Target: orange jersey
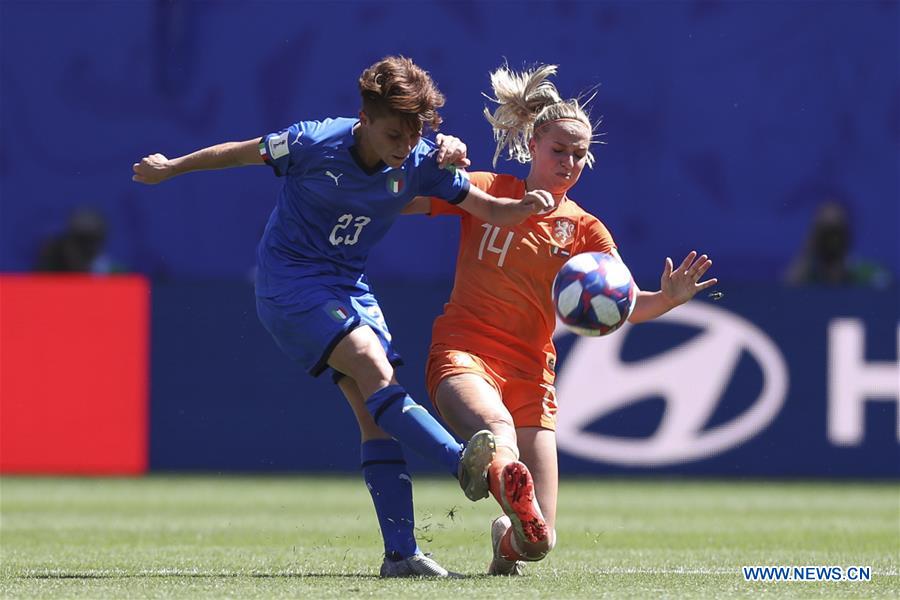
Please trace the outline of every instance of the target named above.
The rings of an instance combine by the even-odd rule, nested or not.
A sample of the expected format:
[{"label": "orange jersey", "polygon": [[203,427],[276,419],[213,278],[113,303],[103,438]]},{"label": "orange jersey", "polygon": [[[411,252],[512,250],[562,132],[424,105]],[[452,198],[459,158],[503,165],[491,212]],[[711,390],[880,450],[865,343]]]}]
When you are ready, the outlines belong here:
[{"label": "orange jersey", "polygon": [[[613,239],[603,223],[570,200],[566,200],[550,213],[532,216],[518,225],[510,227],[494,226],[455,206],[435,198],[431,202],[430,215],[451,214],[461,216],[461,236],[453,291],[442,315],[434,323],[432,345],[467,351],[508,364],[524,375],[535,376],[552,383],[556,354],[552,340],[556,319],[552,296],[552,283],[559,269],[567,259],[579,253],[591,251],[609,252],[616,248]],[[525,182],[512,176],[483,173],[471,173],[471,183],[496,197],[523,198],[526,192]]]}]

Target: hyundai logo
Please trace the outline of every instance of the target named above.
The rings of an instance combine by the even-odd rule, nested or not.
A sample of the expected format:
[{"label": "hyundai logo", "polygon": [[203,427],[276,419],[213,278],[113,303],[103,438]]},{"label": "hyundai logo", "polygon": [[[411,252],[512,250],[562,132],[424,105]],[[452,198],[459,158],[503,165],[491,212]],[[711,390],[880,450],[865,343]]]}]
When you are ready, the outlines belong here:
[{"label": "hyundai logo", "polygon": [[[753,324],[723,309],[700,302],[690,302],[655,320],[696,328],[699,334],[670,350],[634,363],[625,363],[620,359],[622,346],[631,329],[627,324],[619,332],[605,338],[579,338],[561,365],[556,384],[560,407],[557,429],[559,449],[578,457],[617,465],[646,467],[671,465],[706,458],[739,445],[763,431],[778,414],[785,400],[788,384],[787,368],[780,352],[773,342]],[[597,419],[650,397],[663,397],[666,409],[659,425],[650,437],[635,439],[598,434],[586,430]],[[728,422],[705,428],[720,402],[744,351],[757,362],[762,372],[762,389],[751,406]]]}]

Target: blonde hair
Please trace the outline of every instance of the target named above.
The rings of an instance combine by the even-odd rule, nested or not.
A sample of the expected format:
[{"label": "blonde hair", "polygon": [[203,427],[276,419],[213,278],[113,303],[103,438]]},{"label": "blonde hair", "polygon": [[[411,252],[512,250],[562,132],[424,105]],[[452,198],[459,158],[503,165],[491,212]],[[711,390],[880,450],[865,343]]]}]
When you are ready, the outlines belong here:
[{"label": "blonde hair", "polygon": [[[531,162],[532,157],[528,145],[541,126],[552,121],[570,119],[581,122],[593,133],[594,127],[579,99],[563,100],[554,84],[548,79],[557,73],[557,65],[543,65],[518,73],[503,65],[490,74],[494,97],[484,96],[498,105],[492,114],[488,108],[484,108],[484,115],[493,128],[496,147],[493,159],[494,167],[503,149],[507,149],[508,157],[521,163]],[[594,162],[594,155],[589,150],[585,160],[590,168]]]}]

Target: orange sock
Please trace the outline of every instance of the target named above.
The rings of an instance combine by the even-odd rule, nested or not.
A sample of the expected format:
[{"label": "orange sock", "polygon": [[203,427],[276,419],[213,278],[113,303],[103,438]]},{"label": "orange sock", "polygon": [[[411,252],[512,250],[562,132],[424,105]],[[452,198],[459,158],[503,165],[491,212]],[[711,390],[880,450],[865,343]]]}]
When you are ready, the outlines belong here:
[{"label": "orange sock", "polygon": [[515,532],[511,526],[506,532],[502,538],[499,546],[500,554],[504,559],[512,561],[523,561],[534,562],[542,560],[552,549],[555,545],[555,531],[552,531],[550,543],[545,547],[534,548],[530,550],[526,549],[520,549],[517,547],[518,543],[515,539]]},{"label": "orange sock", "polygon": [[500,478],[504,467],[509,464],[518,460],[513,453],[508,451],[503,451],[498,447],[494,457],[488,468],[488,476],[489,488],[492,494],[497,501],[502,504],[500,493],[501,488],[500,483]]},{"label": "orange sock", "polygon": [[505,533],[501,540],[499,547],[500,553],[503,558],[510,561],[515,561],[522,560],[525,558],[514,546],[513,542],[514,532],[511,526]]}]

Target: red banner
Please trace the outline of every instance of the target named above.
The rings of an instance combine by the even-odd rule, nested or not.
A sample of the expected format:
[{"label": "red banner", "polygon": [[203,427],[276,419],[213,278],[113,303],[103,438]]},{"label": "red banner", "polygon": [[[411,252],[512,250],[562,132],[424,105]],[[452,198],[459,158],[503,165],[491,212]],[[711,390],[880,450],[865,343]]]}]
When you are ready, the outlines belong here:
[{"label": "red banner", "polygon": [[109,474],[138,474],[146,471],[148,462],[148,369],[150,286],[144,278],[135,276],[98,277],[90,276],[30,276],[0,275],[0,473]]}]

